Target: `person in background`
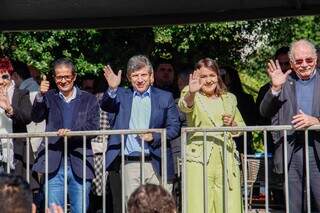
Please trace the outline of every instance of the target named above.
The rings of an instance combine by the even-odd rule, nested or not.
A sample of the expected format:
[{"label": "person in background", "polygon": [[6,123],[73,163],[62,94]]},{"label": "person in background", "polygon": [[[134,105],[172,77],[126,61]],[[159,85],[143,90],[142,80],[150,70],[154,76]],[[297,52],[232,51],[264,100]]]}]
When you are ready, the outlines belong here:
[{"label": "person in background", "polygon": [[21,89],[25,89],[29,91],[30,92],[37,92],[39,89],[39,85],[34,79],[31,75],[28,67],[27,64],[24,63],[20,61],[14,61],[13,64],[14,70],[12,76],[12,78],[15,82],[16,86],[20,88]]},{"label": "person in background", "polygon": [[[13,63],[14,71],[12,75],[13,79],[15,82],[16,86],[20,89],[28,90],[29,92],[30,100],[32,104],[39,89],[39,85],[34,79],[31,75],[30,71],[27,65],[27,64],[24,63],[20,61],[16,61],[14,62]],[[27,132],[30,133],[44,132],[45,130],[45,121],[44,121],[40,123],[31,122],[31,123],[27,125]],[[42,139],[43,138],[30,138],[33,154],[34,157],[41,143]]]},{"label": "person in background", "polygon": [[[207,148],[206,152],[208,157],[204,162],[203,155],[204,135],[201,131],[189,134],[186,150],[186,156],[187,160],[186,171],[187,181],[186,185],[187,189],[187,198],[188,212],[192,213],[197,212],[204,212],[204,188],[203,165],[206,165],[208,174],[208,212],[213,213],[223,213],[223,192],[227,189],[228,197],[228,212],[242,212],[242,205],[240,181],[239,161],[239,157],[233,137],[240,135],[236,132],[228,132],[225,140],[224,134],[220,132],[208,132],[206,144]],[[196,127],[205,128],[227,126],[244,126],[245,124],[237,107],[237,99],[232,93],[228,93],[220,75],[220,70],[217,63],[213,60],[209,58],[203,58],[195,65],[195,71],[189,76],[189,85],[182,90],[181,97],[179,101],[179,107],[182,112],[186,113],[187,122],[189,127]],[[227,147],[227,154],[226,152],[227,164],[223,160],[223,149],[225,143]],[[228,178],[228,184],[226,189],[224,189],[223,179]],[[223,171],[225,165],[227,169],[227,177],[223,177]]]},{"label": "person in background", "polygon": [[171,194],[167,191],[161,186],[153,184],[145,184],[147,185],[142,185],[135,190],[131,195],[128,201],[128,213],[176,213],[176,207],[175,202]]},{"label": "person in background", "polygon": [[[90,205],[89,212],[95,213],[100,210],[102,211],[102,206],[103,184],[103,178],[107,178],[103,176],[103,154],[106,150],[107,140],[101,136],[97,136],[91,140],[91,144],[94,155],[94,161],[95,177],[92,181],[92,185],[90,197]],[[86,91],[96,96],[99,102],[102,99],[103,93],[98,91],[97,79],[94,75],[86,74],[81,79],[81,86],[82,90]],[[108,113],[100,108],[100,130],[105,130],[110,129],[110,126],[108,118]],[[107,204],[107,210],[114,212],[109,207]]]},{"label": "person in background", "polygon": [[[259,125],[271,125],[271,119],[262,116],[259,109],[262,101],[266,93],[267,93],[271,86],[271,82],[268,82],[260,88],[256,101],[256,109],[257,107],[259,113],[257,114],[259,115],[258,122]],[[277,50],[273,58],[278,61],[281,69],[284,73],[291,68],[290,65],[290,61],[288,53],[289,51],[289,47],[285,46],[283,46]],[[272,153],[273,156],[276,148],[274,143],[270,132],[268,132],[267,139],[267,147],[268,153]]]},{"label": "person in background", "polygon": [[[243,90],[242,83],[239,76],[238,71],[234,68],[230,66],[222,66],[220,70],[221,72],[221,76],[226,86],[228,91],[236,96],[237,100],[237,106],[245,123],[249,126],[253,126],[257,125],[258,112],[257,112],[254,101],[253,96],[248,94]],[[252,132],[248,132],[247,137],[247,154],[252,154],[254,153],[252,141],[253,141]],[[238,151],[241,153],[244,153],[244,143],[243,135],[234,139],[236,143]]]},{"label": "person in background", "polygon": [[[313,125],[319,125],[320,109],[320,75],[319,71],[316,67],[317,59],[316,50],[313,44],[309,40],[302,39],[291,43],[289,54],[290,62],[292,70],[288,70],[284,72],[278,60],[269,60],[267,72],[271,80],[271,87],[265,95],[260,105],[260,112],[262,116],[271,119],[273,125],[293,125],[294,130],[287,131],[287,153],[288,173],[289,195],[289,209],[290,213],[299,213],[306,212],[305,205],[305,182],[306,184],[305,175],[305,153],[308,153],[309,161],[310,183],[310,191],[313,198],[312,204],[315,207],[314,212],[320,212],[320,165],[319,161],[320,153],[320,136],[318,131],[309,131],[308,141],[305,141],[305,136],[304,131],[296,131],[295,129],[299,130],[307,128]],[[284,131],[271,132],[276,146],[274,158],[275,172],[280,173],[284,173]]]},{"label": "person in background", "polygon": [[317,67],[319,70],[320,66],[320,48],[319,46],[316,50],[317,54]]},{"label": "person in background", "polygon": [[174,98],[178,98],[179,96],[179,91],[177,87],[177,85],[175,81],[176,74],[173,65],[172,61],[163,59],[159,59],[157,62],[156,67],[156,69],[154,73],[154,81],[155,79],[154,86],[156,87],[172,93]]},{"label": "person in background", "polygon": [[[67,147],[67,159],[64,156],[64,137],[71,131],[87,131],[99,129],[99,107],[97,99],[94,95],[81,90],[74,85],[77,76],[75,67],[71,61],[67,59],[57,59],[53,65],[54,79],[58,89],[50,89],[50,82],[43,78],[40,85],[40,89],[33,105],[31,116],[34,122],[41,122],[46,119],[46,131],[51,132],[58,132],[57,137],[48,137],[48,171],[49,175],[48,186],[48,199],[49,205],[54,203],[64,207],[64,179],[67,178],[68,193],[71,206],[71,212],[83,212],[83,194],[84,186],[86,189],[86,208],[88,208],[91,183],[94,176],[93,154],[90,142],[91,137],[86,137],[86,177],[83,176],[83,137],[69,137]],[[32,170],[42,174],[45,173],[45,141],[43,141],[37,154],[37,158]],[[64,173],[64,163],[66,159],[67,161],[67,174]],[[82,179],[86,179],[85,184]]]},{"label": "person in background", "polygon": [[[27,131],[26,125],[30,123],[31,119],[31,111],[32,107],[28,91],[17,88],[14,81],[11,79],[14,69],[9,59],[10,58],[1,58],[0,61],[0,132],[4,134],[9,133],[26,133]],[[20,175],[26,178],[27,158],[27,144],[25,138],[8,139],[2,138],[1,141],[1,151],[0,156],[1,162],[0,171],[7,171],[7,163],[9,163],[9,168],[14,171],[15,174]],[[30,172],[30,179],[31,187],[35,190],[39,188],[37,174]],[[34,159],[32,153],[30,156],[30,167],[31,169]],[[31,146],[29,143],[30,150],[31,152]],[[9,147],[9,153],[7,148],[7,147]]]}]

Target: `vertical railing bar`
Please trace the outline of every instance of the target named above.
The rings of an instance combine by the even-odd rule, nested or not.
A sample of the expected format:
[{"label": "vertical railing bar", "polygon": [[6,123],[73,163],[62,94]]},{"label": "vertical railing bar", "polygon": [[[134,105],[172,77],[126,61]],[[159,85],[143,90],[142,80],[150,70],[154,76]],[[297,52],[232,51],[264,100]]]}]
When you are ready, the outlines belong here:
[{"label": "vertical railing bar", "polygon": [[82,193],[83,191],[82,197],[83,195],[83,204],[82,209],[83,207],[83,213],[86,213],[86,135],[83,135],[83,186],[82,186],[83,188]]},{"label": "vertical railing bar", "polygon": [[186,202],[187,204],[187,198],[186,175],[186,151],[187,137],[187,133],[182,127],[181,132],[181,150],[182,166],[181,170],[182,170],[181,176],[182,184],[181,183],[182,187],[181,191],[182,193],[182,203],[181,207],[182,207],[181,213],[186,213],[187,211],[187,207]]},{"label": "vertical railing bar", "polygon": [[125,160],[124,155],[124,136],[125,135],[121,134],[121,188],[122,194],[121,192],[122,199],[121,197],[122,209],[122,213],[125,213],[125,192],[126,194],[125,188],[125,184],[124,167]]},{"label": "vertical railing bar", "polygon": [[141,153],[140,169],[140,184],[144,185],[145,183],[145,149],[144,142],[145,144],[144,138],[142,138],[141,145],[142,150]]},{"label": "vertical railing bar", "polygon": [[228,165],[227,158],[227,133],[228,132],[224,131],[224,135],[223,152],[223,182],[224,180],[223,187],[223,205],[224,213],[227,213],[228,211],[228,187],[227,183],[228,179],[227,166]]},{"label": "vertical railing bar", "polygon": [[49,191],[48,186],[48,138],[49,137],[45,136],[45,208],[46,208],[50,207],[48,205],[48,193],[49,195],[48,189]]},{"label": "vertical railing bar", "polygon": [[204,200],[204,213],[207,213],[208,211],[208,179],[207,162],[207,133],[205,130],[204,134],[204,138],[203,153],[203,178],[204,186],[203,184]]},{"label": "vertical railing bar", "polygon": [[30,139],[29,137],[25,138],[27,139],[26,142],[26,179],[29,184],[30,182]]},{"label": "vertical railing bar", "polygon": [[244,135],[244,164],[243,169],[244,175],[243,173],[244,181],[244,185],[245,201],[245,213],[248,213],[248,185],[247,180],[248,182],[247,174],[248,176],[247,166],[248,162],[247,164],[247,133],[245,130]]},{"label": "vertical railing bar", "polygon": [[168,189],[167,182],[167,146],[166,133],[166,129],[162,129],[161,136],[161,149],[162,147],[161,155],[162,163],[161,161],[162,179],[162,185],[167,189]]},{"label": "vertical railing bar", "polygon": [[[7,138],[6,142],[7,144],[7,165],[5,166],[7,166],[6,170],[7,168],[7,173],[10,174],[10,165],[11,161],[10,163],[11,155],[10,148],[14,149],[13,148],[13,142],[14,138]],[[10,140],[12,140],[12,143],[11,142],[10,144]],[[12,148],[11,145],[11,143],[12,144]],[[13,157],[14,159],[14,156]]]},{"label": "vertical railing bar", "polygon": [[[105,164],[106,150],[103,150],[102,157],[103,160],[101,161],[103,162],[102,165],[102,188],[103,186],[102,191],[103,189],[102,194],[102,209],[103,213],[106,213],[106,166]],[[104,135],[102,135],[102,143],[105,143],[106,141],[106,136]]]},{"label": "vertical railing bar", "polygon": [[265,170],[265,206],[266,212],[269,212],[269,184],[268,167],[268,158],[267,141],[267,131],[265,130],[263,131],[264,135],[264,154]]},{"label": "vertical railing bar", "polygon": [[309,213],[311,212],[310,195],[310,178],[309,161],[309,132],[306,128],[305,133],[305,150],[306,172],[306,183],[307,201],[307,212]]},{"label": "vertical railing bar", "polygon": [[68,144],[67,140],[67,136],[65,134],[64,139],[64,212],[67,213],[67,193],[68,195],[67,188],[68,167],[67,163],[68,165],[68,156],[67,154],[68,150],[67,148]]},{"label": "vertical railing bar", "polygon": [[285,185],[285,200],[286,212],[288,213],[290,212],[289,203],[289,197],[288,180],[288,159],[287,142],[287,130],[284,130],[284,169]]}]

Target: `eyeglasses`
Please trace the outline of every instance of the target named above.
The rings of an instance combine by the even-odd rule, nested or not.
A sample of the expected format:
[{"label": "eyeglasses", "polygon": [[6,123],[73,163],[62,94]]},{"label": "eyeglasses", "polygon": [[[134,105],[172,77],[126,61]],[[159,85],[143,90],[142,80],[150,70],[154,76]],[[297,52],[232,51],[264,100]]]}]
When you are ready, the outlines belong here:
[{"label": "eyeglasses", "polygon": [[6,80],[10,79],[10,75],[6,74],[5,74],[0,77],[4,80]]},{"label": "eyeglasses", "polygon": [[311,57],[303,59],[298,59],[294,61],[295,65],[302,65],[304,61],[308,64],[310,64],[314,63],[315,59]]},{"label": "eyeglasses", "polygon": [[71,81],[72,80],[74,76],[72,75],[67,75],[65,76],[54,76],[55,80],[58,81],[62,81],[64,79],[67,81]]}]

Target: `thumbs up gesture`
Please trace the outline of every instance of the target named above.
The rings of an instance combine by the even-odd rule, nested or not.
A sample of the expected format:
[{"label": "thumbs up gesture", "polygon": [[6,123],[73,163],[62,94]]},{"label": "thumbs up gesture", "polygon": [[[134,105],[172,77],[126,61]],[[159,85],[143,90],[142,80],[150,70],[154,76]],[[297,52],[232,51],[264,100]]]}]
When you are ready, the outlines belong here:
[{"label": "thumbs up gesture", "polygon": [[46,75],[42,75],[41,79],[42,78],[40,85],[40,91],[41,95],[43,95],[49,90],[50,86],[50,82],[48,81],[47,80]]}]

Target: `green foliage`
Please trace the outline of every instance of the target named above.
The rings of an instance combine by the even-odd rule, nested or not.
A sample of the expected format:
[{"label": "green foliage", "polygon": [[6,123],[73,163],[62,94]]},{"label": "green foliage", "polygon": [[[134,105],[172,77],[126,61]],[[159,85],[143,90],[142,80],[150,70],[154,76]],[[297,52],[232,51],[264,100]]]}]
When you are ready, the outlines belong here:
[{"label": "green foliage", "polygon": [[[5,54],[14,59],[18,59],[34,66],[44,73],[48,73],[54,60],[61,57],[71,58],[74,62],[80,75],[87,73],[101,75],[104,64],[111,64],[114,70],[125,70],[128,59],[135,54],[147,54],[153,62],[159,57],[173,60],[178,68],[184,65],[193,66],[200,58],[209,57],[216,59],[220,65],[231,65],[236,67],[240,74],[245,91],[256,97],[259,87],[269,81],[265,71],[267,61],[271,59],[277,48],[289,45],[293,40],[304,38],[312,40],[316,45],[320,45],[320,16],[310,16],[308,17],[300,17],[219,23],[209,23],[185,25],[165,26],[149,28],[105,30],[94,30],[96,29],[35,32],[0,33],[0,48]],[[255,134],[255,148],[261,151],[261,134]]]}]

